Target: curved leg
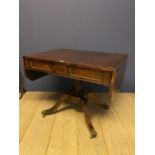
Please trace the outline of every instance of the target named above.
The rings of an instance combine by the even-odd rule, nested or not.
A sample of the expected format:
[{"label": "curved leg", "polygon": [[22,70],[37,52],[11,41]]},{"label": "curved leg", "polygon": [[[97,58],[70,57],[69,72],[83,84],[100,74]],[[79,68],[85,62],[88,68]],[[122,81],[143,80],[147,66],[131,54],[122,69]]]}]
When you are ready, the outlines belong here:
[{"label": "curved leg", "polygon": [[21,92],[20,95],[19,99],[21,99],[24,95],[26,91],[25,90]]},{"label": "curved leg", "polygon": [[91,134],[91,138],[93,138],[97,136],[97,133],[94,128],[90,119],[90,115],[88,106],[86,102],[84,101],[83,100],[82,108],[85,116],[85,120],[89,130]]},{"label": "curved leg", "polygon": [[55,110],[60,106],[63,101],[68,101],[69,99],[69,95],[68,94],[64,94],[61,96],[60,97],[54,106],[49,109],[45,110],[44,109],[41,113],[44,118],[47,114],[48,115],[55,113]]},{"label": "curved leg", "polygon": [[88,98],[89,98],[94,102],[95,102],[97,106],[102,107],[105,109],[109,109],[110,108],[109,105],[105,104],[101,104],[98,99],[95,93],[93,92],[88,92]]}]

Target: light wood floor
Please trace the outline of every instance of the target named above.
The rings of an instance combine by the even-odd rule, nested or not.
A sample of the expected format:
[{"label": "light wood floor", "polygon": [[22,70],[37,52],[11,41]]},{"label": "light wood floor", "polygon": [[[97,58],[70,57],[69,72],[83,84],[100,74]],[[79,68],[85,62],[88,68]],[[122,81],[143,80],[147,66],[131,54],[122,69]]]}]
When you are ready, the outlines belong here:
[{"label": "light wood floor", "polygon": [[[92,122],[98,134],[96,138],[90,139],[90,134],[85,123],[83,113],[74,109],[69,109],[65,111],[60,112],[56,114],[45,117],[47,118],[42,118],[41,111],[52,106],[56,101],[57,94],[53,93],[41,92],[27,92],[24,96],[20,101],[19,121],[20,125],[19,127],[20,131],[19,136],[20,155],[134,155],[134,94],[130,93],[118,93],[115,101],[111,103],[111,109],[106,111],[100,109],[96,109],[91,101],[90,103],[92,118]],[[102,98],[103,100],[102,94],[97,94],[102,102]],[[62,106],[66,106],[65,102]]]}]

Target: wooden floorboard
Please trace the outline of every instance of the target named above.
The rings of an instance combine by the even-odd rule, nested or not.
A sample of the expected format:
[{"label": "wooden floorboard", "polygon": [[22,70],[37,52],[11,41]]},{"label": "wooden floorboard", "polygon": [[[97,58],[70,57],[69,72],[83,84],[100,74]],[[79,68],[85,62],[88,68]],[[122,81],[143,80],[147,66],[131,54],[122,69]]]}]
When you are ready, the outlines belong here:
[{"label": "wooden floorboard", "polygon": [[[52,105],[52,99],[49,99],[50,94],[45,93],[41,95],[45,96],[40,100],[38,100],[39,107],[35,113],[35,114],[25,134],[20,143],[20,155],[45,155],[47,151],[48,145],[55,120],[55,117],[56,116],[43,118],[41,115],[41,111],[44,109],[46,109],[52,106],[54,103]],[[31,109],[31,105],[29,108]]]},{"label": "wooden floorboard", "polygon": [[[60,112],[57,115],[56,113],[56,118],[54,126],[52,133],[50,137],[50,141],[47,152],[47,155],[77,155],[77,135],[76,118],[76,114],[74,110],[72,109],[68,109],[68,110]],[[63,106],[59,107],[61,108],[65,107]],[[53,117],[52,115],[48,117]]]},{"label": "wooden floorboard", "polygon": [[86,125],[84,116],[82,112],[76,112],[77,114],[77,125],[78,131],[77,135],[78,137],[78,155],[103,155],[108,155],[107,149],[105,143],[105,142],[101,129],[96,113],[96,108],[95,110],[94,106],[90,106],[91,119],[95,129],[97,132],[97,137],[92,139],[90,139],[91,136]]},{"label": "wooden floorboard", "polygon": [[112,108],[104,115],[102,113],[99,117],[100,122],[101,126],[105,141],[106,145],[108,149],[108,153],[111,155],[115,155],[116,154],[120,155],[123,154],[132,155],[133,153],[133,147],[129,138],[127,134],[127,133],[123,127],[121,123],[115,114]]},{"label": "wooden floorboard", "polygon": [[[19,138],[19,148],[20,155],[88,155],[134,155],[134,108],[135,106],[134,101],[135,95],[132,93],[118,93],[116,98],[111,104],[111,108],[107,111],[97,108],[90,102],[90,110],[92,118],[92,122],[98,134],[96,138],[90,139],[90,134],[87,127],[85,123],[84,116],[80,109],[70,109],[42,118],[41,111],[54,105],[56,101],[56,93],[40,92],[27,92],[20,101],[19,108],[20,108],[19,115],[19,131],[20,129]],[[101,101],[103,100],[102,94],[98,94]],[[68,106],[64,102],[61,107]]]},{"label": "wooden floorboard", "polygon": [[27,92],[23,97],[21,101],[20,99],[19,110],[20,108],[19,115],[19,129],[20,127],[19,136],[19,140],[20,142],[25,133],[30,123],[31,122],[34,115],[40,104],[40,101],[41,99],[44,95],[41,93],[33,93]]},{"label": "wooden floorboard", "polygon": [[125,129],[128,135],[128,136],[131,140],[131,141],[133,144],[134,146],[134,108],[133,106],[129,106],[130,102],[129,104],[129,100],[126,100],[125,95],[118,94],[118,96],[115,102],[112,103],[112,107],[114,112],[117,116]]}]

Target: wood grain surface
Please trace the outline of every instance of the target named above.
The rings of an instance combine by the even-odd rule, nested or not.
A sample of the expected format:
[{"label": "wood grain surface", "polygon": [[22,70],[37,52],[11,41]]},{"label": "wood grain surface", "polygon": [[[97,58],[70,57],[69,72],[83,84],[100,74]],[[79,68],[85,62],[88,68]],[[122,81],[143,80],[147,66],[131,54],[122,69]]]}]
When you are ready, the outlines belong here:
[{"label": "wood grain surface", "polygon": [[[20,125],[19,127],[20,131],[20,140],[19,144],[20,148],[20,155],[52,155],[50,154],[59,155],[120,155],[134,155],[134,106],[134,93],[117,93],[117,97],[111,104],[111,109],[107,111],[95,108],[94,103],[90,101],[90,111],[93,123],[98,133],[97,137],[93,139],[89,139],[90,136],[86,125],[84,121],[84,116],[80,109],[69,109],[47,117],[42,119],[41,115],[41,111],[54,105],[57,100],[57,93],[41,92],[27,92],[20,101],[20,117],[19,121]],[[101,101],[104,100],[104,94],[99,92],[98,97]],[[64,103],[60,108],[67,106],[68,103]]]}]

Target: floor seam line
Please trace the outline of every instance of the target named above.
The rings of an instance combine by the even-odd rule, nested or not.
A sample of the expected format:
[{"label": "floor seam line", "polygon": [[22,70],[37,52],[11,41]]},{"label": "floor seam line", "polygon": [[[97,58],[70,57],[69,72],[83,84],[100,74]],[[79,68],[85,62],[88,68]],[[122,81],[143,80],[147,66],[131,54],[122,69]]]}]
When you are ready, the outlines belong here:
[{"label": "floor seam line", "polygon": [[[40,102],[36,110],[33,115],[31,120],[28,124],[28,126],[20,140],[19,143],[20,144],[25,135],[29,128],[29,127],[33,120],[36,113],[41,105],[41,104]],[[42,97],[41,100],[43,99]]]},{"label": "floor seam line", "polygon": [[[79,146],[78,141],[78,129],[77,116],[77,112],[76,114],[76,122],[77,134],[77,155],[78,155],[78,144]],[[78,111],[74,111],[76,112]]]},{"label": "floor seam line", "polygon": [[[97,120],[98,120],[101,131],[103,138],[106,149],[107,153],[107,155],[109,155],[108,147],[107,146],[105,140],[105,138],[102,127],[101,126],[100,120],[98,115],[97,116]],[[98,113],[98,109],[96,108],[95,108],[97,112]]]},{"label": "floor seam line", "polygon": [[130,137],[129,136],[128,132],[127,132],[123,122],[122,121],[117,113],[115,108],[114,107],[113,105],[112,108],[115,114],[118,118],[124,130],[127,135],[127,136],[130,140],[132,145],[134,146],[134,145]]},{"label": "floor seam line", "polygon": [[55,123],[56,119],[56,115],[57,115],[56,113],[54,120],[53,125],[52,125],[50,134],[48,142],[45,153],[45,155],[47,155],[47,153],[49,146],[50,143],[52,138],[52,133]]}]

